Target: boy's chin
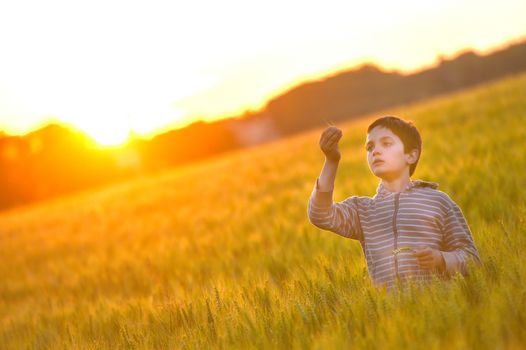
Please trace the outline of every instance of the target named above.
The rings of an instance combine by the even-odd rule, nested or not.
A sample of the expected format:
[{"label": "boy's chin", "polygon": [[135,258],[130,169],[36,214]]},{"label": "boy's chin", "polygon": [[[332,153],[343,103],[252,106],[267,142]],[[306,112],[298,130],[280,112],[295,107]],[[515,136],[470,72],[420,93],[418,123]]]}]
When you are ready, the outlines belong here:
[{"label": "boy's chin", "polygon": [[390,173],[386,171],[373,171],[373,174],[377,177],[383,180],[389,180],[393,178],[393,174]]},{"label": "boy's chin", "polygon": [[375,175],[377,177],[382,178],[383,175],[385,175],[385,171],[378,170],[374,171],[376,170],[371,170],[374,176]]}]

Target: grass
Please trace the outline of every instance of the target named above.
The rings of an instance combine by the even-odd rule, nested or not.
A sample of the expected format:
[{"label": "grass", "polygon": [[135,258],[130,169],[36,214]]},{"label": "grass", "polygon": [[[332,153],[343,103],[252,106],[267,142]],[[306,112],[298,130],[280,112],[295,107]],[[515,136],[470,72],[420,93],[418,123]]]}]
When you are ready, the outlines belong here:
[{"label": "grass", "polygon": [[367,126],[381,114],[393,114],[415,121],[424,139],[423,154],[413,178],[434,181],[458,203],[467,218],[484,265],[465,278],[459,275],[450,282],[437,282],[399,294],[387,294],[371,285],[359,243],[316,228],[307,221],[307,202],[324,160],[317,144],[322,128],[282,141],[213,158],[208,161],[109,187],[4,212],[0,216],[0,349],[169,349],[332,348],[518,349],[526,347],[526,322],[525,205],[526,75],[519,75],[468,90],[339,124],[344,134],[341,141],[342,159],[335,187],[335,201],[354,194],[373,195],[379,181],[368,170],[363,145]]}]

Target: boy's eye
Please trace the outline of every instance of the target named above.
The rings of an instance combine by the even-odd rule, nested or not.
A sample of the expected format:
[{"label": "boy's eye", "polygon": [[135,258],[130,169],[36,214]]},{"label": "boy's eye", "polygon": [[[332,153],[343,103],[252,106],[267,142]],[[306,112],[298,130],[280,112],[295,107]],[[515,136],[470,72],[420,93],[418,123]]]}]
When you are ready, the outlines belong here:
[{"label": "boy's eye", "polygon": [[[382,142],[382,144],[384,147],[388,147],[392,145],[392,142]],[[365,147],[366,151],[371,151],[373,149],[373,145],[368,145]]]}]

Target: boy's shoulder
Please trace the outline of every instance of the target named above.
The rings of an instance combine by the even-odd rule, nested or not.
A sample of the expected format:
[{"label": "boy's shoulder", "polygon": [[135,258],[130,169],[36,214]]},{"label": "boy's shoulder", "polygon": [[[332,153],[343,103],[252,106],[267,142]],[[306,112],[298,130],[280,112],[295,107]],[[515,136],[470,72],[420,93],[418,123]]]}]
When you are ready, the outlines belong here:
[{"label": "boy's shoulder", "polygon": [[455,203],[448,193],[445,192],[438,188],[439,184],[435,182],[431,182],[422,180],[413,180],[413,187],[419,191],[427,194],[433,197],[438,199],[449,207],[455,204]]},{"label": "boy's shoulder", "polygon": [[[411,181],[408,187],[414,193],[424,194],[434,201],[439,203],[445,209],[455,205],[455,203],[451,197],[445,192],[439,189],[439,184],[435,182],[420,180],[411,180]],[[345,199],[345,202],[356,205],[366,206],[375,205],[375,203],[382,202],[386,197],[387,193],[379,184],[376,194],[373,196],[353,195]]]}]

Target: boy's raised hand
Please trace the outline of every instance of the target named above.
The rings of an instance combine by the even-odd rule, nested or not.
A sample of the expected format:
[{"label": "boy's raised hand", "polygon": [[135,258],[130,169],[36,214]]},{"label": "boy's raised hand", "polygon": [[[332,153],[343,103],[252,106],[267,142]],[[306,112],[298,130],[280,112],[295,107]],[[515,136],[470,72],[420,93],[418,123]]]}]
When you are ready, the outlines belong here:
[{"label": "boy's raised hand", "polygon": [[339,161],[341,157],[341,154],[339,149],[338,142],[342,136],[342,131],[335,126],[330,126],[322,132],[319,143],[321,149],[325,155],[328,160],[335,161]]}]

